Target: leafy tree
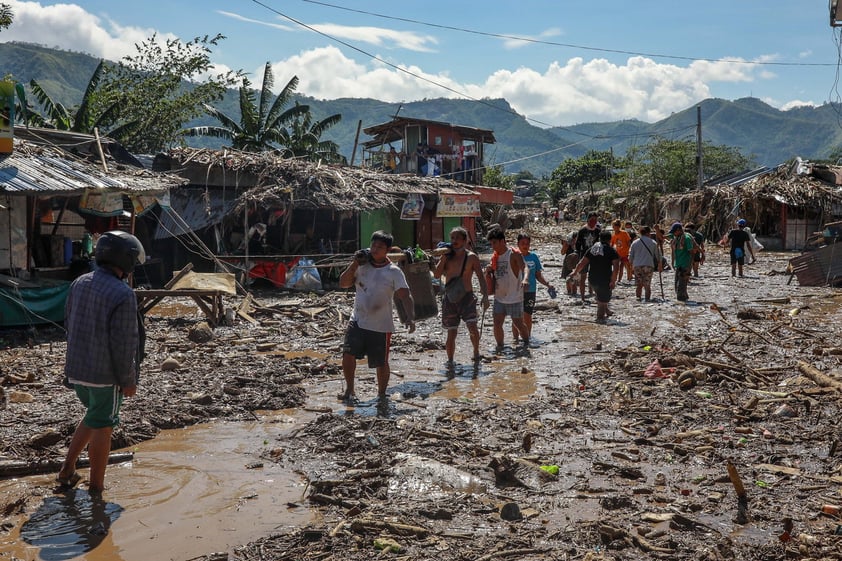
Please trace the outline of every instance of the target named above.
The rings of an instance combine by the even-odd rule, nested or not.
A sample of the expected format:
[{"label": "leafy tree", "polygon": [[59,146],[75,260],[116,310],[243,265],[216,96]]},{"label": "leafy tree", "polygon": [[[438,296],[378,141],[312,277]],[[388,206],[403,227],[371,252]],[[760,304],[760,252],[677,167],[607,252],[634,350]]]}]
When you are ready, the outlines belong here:
[{"label": "leafy tree", "polygon": [[243,73],[230,71],[198,80],[211,71],[210,52],[225,36],[218,34],[213,37],[197,37],[185,43],[177,39],[168,40],[162,45],[154,35],[137,46],[138,55],[125,57],[119,65],[107,67],[104,79],[97,91],[97,103],[107,108],[115,103],[120,113],[112,116],[120,134],[109,133],[122,142],[129,150],[141,153],[151,153],[175,144],[182,139],[184,124],[202,113],[204,105],[221,99],[227,89],[240,81]]},{"label": "leafy tree", "polygon": [[299,81],[298,76],[293,76],[272,103],[273,94],[271,89],[274,83],[271,65],[268,61],[265,66],[263,82],[258,103],[255,90],[251,88],[251,84],[247,78],[243,78],[239,93],[240,118],[239,122],[208,104],[203,104],[205,111],[220,122],[222,126],[194,127],[186,130],[185,134],[192,136],[210,136],[230,139],[234,149],[256,152],[274,149],[273,143],[282,145],[293,137],[283,129],[284,125],[290,123],[296,118],[309,112],[309,106],[296,104],[293,108],[283,109],[291,100]]},{"label": "leafy tree", "polygon": [[572,158],[565,160],[552,172],[548,187],[554,201],[567,196],[568,190],[578,190],[586,186],[593,194],[595,185],[599,183],[606,183],[614,166],[612,151],[603,151],[591,150],[579,158]]},{"label": "leafy tree", "polygon": [[[626,185],[633,188],[666,193],[680,192],[697,186],[698,180],[697,147],[694,140],[672,140],[661,138],[655,138],[639,151],[630,151],[625,158],[625,171]],[[721,176],[745,170],[754,165],[753,158],[745,156],[737,148],[705,142],[702,147],[703,169],[706,178]]]},{"label": "leafy tree", "polygon": [[3,3],[0,6],[0,32],[4,29],[9,27],[12,23],[13,19],[13,13],[10,5]]},{"label": "leafy tree", "polygon": [[[321,135],[327,130],[341,121],[342,116],[338,114],[333,115],[314,123],[309,108],[304,112],[296,114],[289,126],[281,129],[280,142],[284,147],[283,152],[285,156],[290,157],[303,158],[314,161],[324,160],[333,163],[345,163],[345,157],[340,154],[337,142],[321,140]],[[296,102],[296,108],[300,103]]]},{"label": "leafy tree", "polygon": [[513,176],[504,174],[504,165],[493,165],[486,167],[483,176],[483,182],[485,186],[501,188],[509,190],[514,190],[515,180]]}]

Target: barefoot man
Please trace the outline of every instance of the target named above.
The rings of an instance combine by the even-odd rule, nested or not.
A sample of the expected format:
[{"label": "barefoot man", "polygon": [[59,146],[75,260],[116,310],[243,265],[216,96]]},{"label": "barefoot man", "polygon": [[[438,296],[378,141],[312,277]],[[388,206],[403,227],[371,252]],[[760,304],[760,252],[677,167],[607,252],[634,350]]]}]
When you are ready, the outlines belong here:
[{"label": "barefoot man", "polygon": [[455,227],[450,231],[451,250],[440,258],[434,273],[435,279],[445,275],[445,293],[442,303],[442,325],[447,330],[446,349],[448,365],[453,365],[456,337],[460,320],[465,322],[473,348],[473,360],[478,361],[481,357],[479,350],[480,333],[478,327],[477,299],[473,289],[472,276],[477,276],[482,297],[481,304],[485,311],[489,306],[488,291],[478,256],[467,249],[468,233],[463,227]]}]

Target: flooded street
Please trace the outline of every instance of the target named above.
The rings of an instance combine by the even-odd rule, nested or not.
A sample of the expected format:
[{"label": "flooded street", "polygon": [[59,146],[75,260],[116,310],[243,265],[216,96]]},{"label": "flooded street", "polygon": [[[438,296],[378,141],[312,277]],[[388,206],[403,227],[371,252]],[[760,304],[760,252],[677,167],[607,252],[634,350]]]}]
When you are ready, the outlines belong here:
[{"label": "flooded street", "polygon": [[[645,439],[655,438],[658,430],[641,431],[642,427],[667,426],[681,415],[682,405],[658,412],[659,403],[647,402],[648,392],[661,391],[657,386],[630,389],[631,382],[607,382],[606,358],[628,356],[625,373],[640,380],[645,353],[716,342],[722,349],[738,333],[736,313],[745,308],[795,317],[817,326],[838,324],[842,313],[836,289],[799,287],[782,273],[791,254],[761,253],[758,264],[747,268],[747,278],[732,278],[724,255],[714,255],[690,287],[690,303],[675,302],[671,272],[663,273],[664,302],[638,303],[630,283],[617,287],[608,326],[595,323],[595,306],[561,294],[554,301],[539,291],[533,334],[541,344],[524,356],[494,356],[490,311],[484,321],[481,346],[485,359],[473,366],[468,336],[462,327],[457,341],[456,368],[446,371],[439,318],[424,321],[416,334],[396,334],[387,411],[376,404],[374,372],[361,364],[357,372],[358,407],[347,407],[335,401],[343,386],[341,372],[303,382],[307,402],[300,408],[274,412],[257,412],[255,421],[219,421],[163,432],[152,440],[132,446],[133,461],[109,466],[104,506],[95,507],[83,487],[62,503],[49,493],[53,475],[0,480],[0,505],[13,504],[21,496],[43,495],[23,512],[5,516],[8,532],[0,535],[0,559],[185,560],[238,546],[278,532],[327,524],[307,498],[314,472],[329,480],[341,479],[349,465],[319,462],[314,448],[313,465],[303,466],[295,461],[310,449],[286,450],[286,446],[312,446],[297,433],[326,414],[362,423],[361,427],[375,427],[380,420],[394,421],[401,430],[420,425],[422,434],[449,434],[440,422],[463,423],[476,415],[475,408],[543,403],[544,409],[510,422],[519,439],[524,430],[537,433],[555,426],[556,441],[540,439],[532,451],[563,468],[553,483],[557,490],[532,503],[546,528],[592,524],[607,512],[606,496],[619,490],[624,500],[644,497],[640,482],[619,482],[611,472],[594,472],[594,465],[608,465],[604,457],[635,460],[642,482],[658,482],[653,504],[698,498],[703,506],[728,495],[724,485],[716,494],[701,486],[722,477],[721,463],[700,461],[690,465],[680,459],[686,448],[647,449]],[[698,513],[699,522],[736,541],[761,544],[769,540],[769,531],[734,526],[731,508]],[[731,351],[755,369],[792,358],[792,345],[783,338],[777,354],[766,345],[761,356],[750,340],[758,335],[746,330]],[[430,468],[429,464],[407,455],[392,472],[397,496],[434,493],[410,475]],[[713,430],[711,444],[697,445],[695,454],[706,454],[718,444],[737,442],[726,428],[688,422],[675,425],[675,431]],[[684,410],[703,417],[706,408],[725,408],[717,397],[730,389],[721,385],[703,388]],[[355,432],[350,440],[339,439],[338,450],[369,445],[393,457],[405,450],[391,450],[372,429]],[[307,348],[286,351],[285,360],[313,358],[338,366],[339,354],[330,350]],[[561,287],[559,259],[538,247],[550,281]],[[91,548],[91,528],[104,520],[109,528]],[[609,414],[604,420],[589,419],[585,403]],[[483,531],[455,519],[449,531]],[[649,407],[635,419],[624,418],[624,409]],[[657,275],[653,282],[653,297],[662,297]],[[652,536],[670,529],[663,523],[655,524]],[[464,475],[444,473],[440,476],[453,482]],[[452,490],[442,495],[442,504],[451,504]],[[511,343],[510,324],[506,323],[506,342]],[[813,461],[805,452],[802,467]],[[317,445],[331,449],[326,440]]]}]

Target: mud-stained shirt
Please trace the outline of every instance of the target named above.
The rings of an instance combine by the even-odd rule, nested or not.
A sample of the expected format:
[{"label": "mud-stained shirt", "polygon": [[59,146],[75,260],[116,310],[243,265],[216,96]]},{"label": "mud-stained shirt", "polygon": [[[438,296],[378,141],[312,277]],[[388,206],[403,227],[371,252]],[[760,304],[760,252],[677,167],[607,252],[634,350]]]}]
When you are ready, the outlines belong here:
[{"label": "mud-stained shirt", "polygon": [[390,263],[382,267],[376,267],[370,264],[361,265],[357,270],[355,278],[356,296],[351,321],[355,321],[360,328],[383,333],[392,333],[395,329],[392,304],[394,292],[402,288],[409,288],[403,271],[396,264]]},{"label": "mud-stained shirt", "polygon": [[523,270],[519,276],[514,275],[511,264],[512,250],[509,248],[504,254],[499,256],[495,273],[495,290],[494,294],[495,302],[500,302],[506,304],[512,304],[523,301],[523,287],[522,289]]}]

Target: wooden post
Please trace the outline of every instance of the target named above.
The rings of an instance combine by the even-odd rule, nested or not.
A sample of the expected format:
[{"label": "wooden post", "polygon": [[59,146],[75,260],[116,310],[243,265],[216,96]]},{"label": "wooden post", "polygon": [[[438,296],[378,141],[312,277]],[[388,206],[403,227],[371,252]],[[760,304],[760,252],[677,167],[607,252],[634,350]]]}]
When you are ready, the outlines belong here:
[{"label": "wooden post", "polygon": [[106,173],[109,171],[102,147],[100,138],[98,130],[98,127],[94,127],[94,133],[96,141],[97,148],[103,168]]},{"label": "wooden post", "polygon": [[353,149],[350,162],[350,165],[353,166],[354,164],[356,152],[358,145],[359,136],[361,131],[362,120],[360,119],[358,122]]},{"label": "wooden post", "polygon": [[737,515],[734,521],[738,524],[746,524],[748,521],[747,511],[748,505],[748,500],[745,488],[738,473],[736,468],[730,460],[727,460],[726,466],[729,476],[738,498],[738,510]]}]

